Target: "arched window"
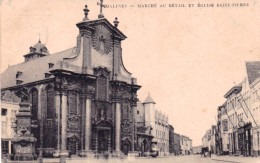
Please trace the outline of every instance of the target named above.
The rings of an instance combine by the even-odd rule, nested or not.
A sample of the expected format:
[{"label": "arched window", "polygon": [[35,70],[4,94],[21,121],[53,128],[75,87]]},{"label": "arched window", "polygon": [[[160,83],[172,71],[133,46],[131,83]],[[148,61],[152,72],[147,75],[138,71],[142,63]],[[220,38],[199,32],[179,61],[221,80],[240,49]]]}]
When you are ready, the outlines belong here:
[{"label": "arched window", "polygon": [[32,120],[37,120],[38,118],[37,119],[38,111],[38,90],[35,88],[34,87],[31,91],[31,97],[32,111],[31,109],[32,116]]},{"label": "arched window", "polygon": [[68,95],[68,102],[69,108],[68,106],[69,110],[69,114],[77,114],[77,92],[75,91],[70,91]]},{"label": "arched window", "polygon": [[105,76],[99,76],[97,79],[97,95],[99,100],[104,100],[105,102],[107,95],[107,80]]},{"label": "arched window", "polygon": [[46,89],[47,99],[47,119],[53,119],[55,118],[55,114],[54,99],[55,95],[54,94],[54,90],[52,86],[50,84],[49,87],[48,85]]}]

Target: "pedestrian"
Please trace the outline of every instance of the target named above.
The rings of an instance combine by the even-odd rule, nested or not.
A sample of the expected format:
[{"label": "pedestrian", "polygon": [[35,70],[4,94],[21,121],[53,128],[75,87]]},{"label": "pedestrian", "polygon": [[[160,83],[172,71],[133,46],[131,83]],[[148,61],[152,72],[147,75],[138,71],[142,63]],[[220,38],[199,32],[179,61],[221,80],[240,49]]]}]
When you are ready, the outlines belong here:
[{"label": "pedestrian", "polygon": [[211,151],[209,151],[209,156],[211,159]]}]

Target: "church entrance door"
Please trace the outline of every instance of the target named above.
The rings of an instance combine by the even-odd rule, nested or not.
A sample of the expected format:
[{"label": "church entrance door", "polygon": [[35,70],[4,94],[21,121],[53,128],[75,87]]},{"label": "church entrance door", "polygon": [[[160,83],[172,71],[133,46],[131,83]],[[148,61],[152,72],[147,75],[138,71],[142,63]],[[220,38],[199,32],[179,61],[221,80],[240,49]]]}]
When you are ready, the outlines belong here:
[{"label": "church entrance door", "polygon": [[75,136],[71,136],[73,137],[68,138],[68,147],[69,153],[73,155],[73,154],[77,154],[77,152],[79,149],[79,139]]},{"label": "church entrance door", "polygon": [[101,153],[105,151],[108,151],[108,136],[107,138],[108,132],[107,134],[106,130],[99,130],[98,133],[98,152]]},{"label": "church entrance door", "polygon": [[121,144],[122,142],[122,147],[121,145],[122,148],[122,152],[126,155],[128,155],[128,153],[131,149],[131,142],[127,139],[123,140],[122,140]]}]

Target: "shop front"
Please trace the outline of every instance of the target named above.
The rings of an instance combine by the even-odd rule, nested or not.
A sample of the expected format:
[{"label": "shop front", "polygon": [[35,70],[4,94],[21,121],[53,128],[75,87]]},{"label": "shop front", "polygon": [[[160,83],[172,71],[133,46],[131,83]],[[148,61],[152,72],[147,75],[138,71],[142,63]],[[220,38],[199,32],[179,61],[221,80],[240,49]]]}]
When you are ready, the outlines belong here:
[{"label": "shop front", "polygon": [[251,131],[252,125],[252,123],[247,123],[245,124],[244,122],[240,122],[239,126],[241,127],[239,128],[238,129],[238,146],[239,154],[245,156],[251,156],[251,151],[252,145],[251,141],[252,135]]}]

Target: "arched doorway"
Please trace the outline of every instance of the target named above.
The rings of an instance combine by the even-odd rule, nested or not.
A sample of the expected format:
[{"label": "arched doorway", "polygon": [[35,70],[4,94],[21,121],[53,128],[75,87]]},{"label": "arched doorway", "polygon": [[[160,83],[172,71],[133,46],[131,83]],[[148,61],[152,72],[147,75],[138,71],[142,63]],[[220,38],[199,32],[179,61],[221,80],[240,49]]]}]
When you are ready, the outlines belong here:
[{"label": "arched doorway", "polygon": [[121,151],[126,155],[128,155],[128,152],[131,151],[131,144],[130,140],[126,138],[127,139],[123,139],[121,142]]},{"label": "arched doorway", "polygon": [[68,141],[68,148],[69,152],[71,155],[76,154],[77,154],[80,149],[80,142],[78,137],[74,135],[73,136],[68,138],[67,143]]},{"label": "arched doorway", "polygon": [[144,152],[147,152],[148,150],[148,143],[146,139],[143,140]]},{"label": "arched doorway", "polygon": [[101,153],[107,151],[108,151],[108,139],[107,135],[110,134],[106,131],[108,130],[98,130],[98,152]]}]

